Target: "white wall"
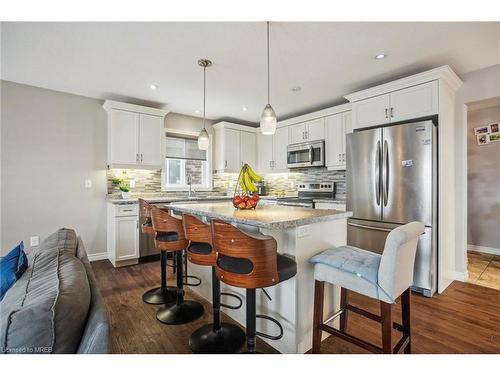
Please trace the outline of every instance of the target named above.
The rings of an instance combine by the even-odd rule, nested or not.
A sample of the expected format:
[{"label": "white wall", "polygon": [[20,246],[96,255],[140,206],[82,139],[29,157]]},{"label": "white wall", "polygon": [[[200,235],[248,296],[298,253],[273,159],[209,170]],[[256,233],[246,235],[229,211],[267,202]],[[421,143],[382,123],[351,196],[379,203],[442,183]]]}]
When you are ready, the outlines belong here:
[{"label": "white wall", "polygon": [[500,64],[491,67],[468,73],[461,77],[464,83],[459,89],[456,94],[455,101],[455,121],[457,128],[455,138],[456,174],[455,172],[456,193],[456,197],[455,201],[456,205],[457,225],[456,234],[456,247],[457,251],[455,261],[457,278],[465,277],[467,270],[466,245],[467,245],[467,105],[476,102],[494,98],[500,96]]},{"label": "white wall", "polygon": [[[2,255],[23,239],[29,248],[29,236],[38,235],[41,239],[62,226],[73,228],[82,236],[89,254],[103,253],[106,249],[106,149],[107,145],[106,122],[106,113],[100,100],[9,82],[1,81],[1,185],[1,229],[3,233],[0,244]],[[170,113],[165,118],[165,127],[188,130],[201,131],[202,119]],[[84,179],[92,179],[93,189],[84,189]],[[210,133],[211,128],[209,120],[207,128]]]}]

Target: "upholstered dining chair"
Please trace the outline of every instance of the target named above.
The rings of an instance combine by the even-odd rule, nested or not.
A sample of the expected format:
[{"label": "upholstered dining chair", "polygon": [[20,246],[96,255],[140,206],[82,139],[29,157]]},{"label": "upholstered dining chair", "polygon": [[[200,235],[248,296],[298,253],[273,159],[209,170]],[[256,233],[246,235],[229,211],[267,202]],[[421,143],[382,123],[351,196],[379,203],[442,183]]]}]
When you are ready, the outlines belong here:
[{"label": "upholstered dining chair", "polygon": [[[387,236],[382,255],[350,246],[343,246],[327,250],[311,258],[310,262],[314,264],[315,291],[314,296],[313,333],[312,353],[320,353],[322,330],[375,353],[400,353],[403,349],[405,353],[411,353],[411,331],[410,327],[411,287],[413,283],[414,267],[418,238],[424,231],[424,225],[419,222],[413,222],[393,229]],[[382,348],[376,346],[346,332],[348,311],[355,312],[380,323],[382,327]],[[332,316],[340,318],[340,329],[335,329],[323,321],[323,310],[324,286],[325,282],[341,287],[340,310]],[[380,301],[381,316],[379,316],[348,303],[348,291],[352,291]],[[401,295],[402,325],[392,322],[392,306]],[[392,327],[402,332],[402,337],[393,348],[392,342]]]}]

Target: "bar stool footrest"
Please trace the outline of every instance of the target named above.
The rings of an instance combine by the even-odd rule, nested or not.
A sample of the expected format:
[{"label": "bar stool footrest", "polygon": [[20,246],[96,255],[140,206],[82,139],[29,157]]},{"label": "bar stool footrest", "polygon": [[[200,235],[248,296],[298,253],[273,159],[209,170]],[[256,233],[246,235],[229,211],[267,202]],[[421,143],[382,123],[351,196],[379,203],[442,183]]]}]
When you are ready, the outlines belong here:
[{"label": "bar stool footrest", "polygon": [[264,319],[272,322],[277,325],[280,331],[279,335],[275,335],[275,336],[260,332],[256,331],[256,335],[262,337],[272,340],[278,340],[282,338],[283,336],[283,328],[281,324],[275,319],[269,316],[260,314],[256,314],[256,318]]},{"label": "bar stool footrest", "polygon": [[235,306],[230,305],[222,303],[220,303],[220,306],[230,309],[235,310],[241,309],[243,302],[242,298],[235,294],[226,292],[221,292],[220,295],[223,296],[223,295],[226,296],[232,297],[238,300],[239,304]]},{"label": "bar stool footrest", "polygon": [[[188,276],[184,276],[184,285],[187,286],[197,286],[201,285],[202,281],[199,277],[191,275],[186,275]],[[191,283],[187,281],[189,279],[193,279],[199,282],[196,283]]]}]

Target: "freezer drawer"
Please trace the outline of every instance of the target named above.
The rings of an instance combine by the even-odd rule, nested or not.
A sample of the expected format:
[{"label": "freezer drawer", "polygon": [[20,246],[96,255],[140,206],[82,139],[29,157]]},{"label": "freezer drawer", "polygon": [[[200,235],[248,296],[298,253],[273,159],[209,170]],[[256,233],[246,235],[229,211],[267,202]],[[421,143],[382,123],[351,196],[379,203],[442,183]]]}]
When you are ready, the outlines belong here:
[{"label": "freezer drawer", "polygon": [[[414,287],[421,289],[425,296],[431,296],[436,290],[436,273],[437,271],[435,253],[433,250],[434,241],[432,228],[426,226],[424,234],[420,236],[417,247],[414,276]],[[400,225],[385,223],[351,219],[348,220],[347,243],[349,245],[382,254],[386,238],[390,231]]]}]

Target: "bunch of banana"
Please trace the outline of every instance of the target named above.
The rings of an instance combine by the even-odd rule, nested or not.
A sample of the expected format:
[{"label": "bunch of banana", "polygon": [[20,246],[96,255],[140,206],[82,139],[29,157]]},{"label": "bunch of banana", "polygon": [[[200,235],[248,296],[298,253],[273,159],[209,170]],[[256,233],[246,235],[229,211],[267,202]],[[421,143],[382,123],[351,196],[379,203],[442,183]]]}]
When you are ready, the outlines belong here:
[{"label": "bunch of banana", "polygon": [[253,193],[257,191],[257,187],[255,186],[255,182],[259,182],[263,179],[254,172],[252,168],[248,164],[244,164],[240,172],[239,180],[238,182],[243,191],[247,191],[248,192]]}]

